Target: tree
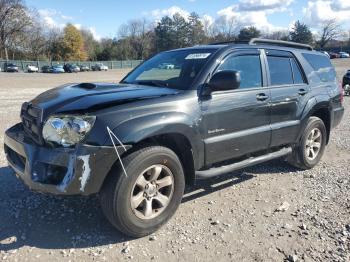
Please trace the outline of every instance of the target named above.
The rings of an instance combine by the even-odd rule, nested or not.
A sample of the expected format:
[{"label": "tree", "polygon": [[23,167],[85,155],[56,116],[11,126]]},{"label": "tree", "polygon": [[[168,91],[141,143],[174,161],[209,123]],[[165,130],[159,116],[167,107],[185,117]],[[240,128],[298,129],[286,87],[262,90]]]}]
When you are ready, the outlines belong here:
[{"label": "tree", "polygon": [[257,38],[261,36],[261,32],[255,27],[253,26],[249,26],[251,27],[246,27],[241,29],[238,36],[238,40],[241,41],[248,41],[253,38]]},{"label": "tree", "polygon": [[263,38],[275,40],[279,40],[288,41],[289,39],[289,32],[286,30],[281,30],[277,31],[274,31],[270,33],[268,33],[263,36]]},{"label": "tree", "polygon": [[204,31],[204,27],[202,22],[200,19],[199,15],[194,12],[192,12],[189,17],[188,20],[189,20],[188,25],[189,26],[188,44],[192,46],[205,43],[206,39],[206,36]]},{"label": "tree", "polygon": [[95,40],[93,35],[89,30],[85,29],[81,29],[80,31],[83,39],[83,48],[86,55],[89,60],[93,60],[92,61],[97,59],[97,54],[99,46],[99,45],[98,41]]},{"label": "tree", "polygon": [[187,47],[189,44],[189,35],[190,33],[189,24],[186,20],[181,14],[177,13],[172,17],[173,23],[172,34],[173,38],[172,40],[174,44],[174,48],[180,48]]},{"label": "tree", "polygon": [[294,42],[306,44],[312,44],[313,42],[313,35],[308,26],[298,20],[299,21],[296,21],[292,30],[289,34],[290,40]]},{"label": "tree", "polygon": [[173,20],[168,16],[164,16],[161,20],[157,25],[155,29],[155,51],[158,52],[171,49],[174,45],[173,40],[173,33],[174,35],[173,28]]},{"label": "tree", "polygon": [[27,9],[22,0],[0,0],[0,50],[4,50],[5,54],[5,57],[8,61],[8,49],[12,47],[15,48],[17,47],[16,43],[20,43],[24,36],[25,36],[26,28],[32,24],[32,20]]},{"label": "tree", "polygon": [[63,60],[86,60],[87,56],[84,50],[84,45],[83,38],[81,33],[75,26],[71,24],[67,24],[65,28],[64,29],[63,41],[62,46],[64,52],[62,56]]},{"label": "tree", "polygon": [[120,38],[125,41],[119,41],[119,44],[125,46],[124,44],[128,44],[128,48],[132,49],[133,55],[136,59],[144,59],[149,56],[150,52],[152,48],[153,34],[151,24],[145,19],[134,19],[136,20],[131,20],[126,24],[121,26],[119,30]]},{"label": "tree", "polygon": [[229,17],[223,16],[215,20],[215,22],[213,26],[214,41],[234,41],[236,38],[238,33],[241,26],[239,22],[236,17]]},{"label": "tree", "polygon": [[45,33],[46,43],[46,55],[51,61],[55,60],[59,60],[63,59],[63,32],[58,28],[52,28]]},{"label": "tree", "polygon": [[38,15],[34,10],[31,15],[32,17],[32,25],[26,29],[25,35],[26,33],[25,41],[22,42],[22,49],[26,51],[25,57],[28,58],[32,59],[37,60],[44,58],[46,58],[46,53],[48,40],[45,34],[45,30],[44,29],[45,27],[39,19],[37,19]]},{"label": "tree", "polygon": [[341,27],[339,23],[338,23],[336,19],[332,19],[324,22],[322,26],[320,33],[319,31],[320,38],[317,42],[318,47],[322,49],[332,40],[340,36],[341,34]]}]

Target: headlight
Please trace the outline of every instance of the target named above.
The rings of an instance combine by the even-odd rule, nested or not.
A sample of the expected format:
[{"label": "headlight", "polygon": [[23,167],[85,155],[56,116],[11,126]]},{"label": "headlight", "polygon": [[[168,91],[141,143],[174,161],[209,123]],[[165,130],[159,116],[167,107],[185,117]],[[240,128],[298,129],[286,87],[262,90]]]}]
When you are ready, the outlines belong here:
[{"label": "headlight", "polygon": [[91,129],[95,121],[96,117],[94,116],[78,116],[69,115],[65,116],[53,116],[48,119],[45,124],[43,128],[43,137],[45,141],[55,143],[67,147],[75,145],[81,141]]}]

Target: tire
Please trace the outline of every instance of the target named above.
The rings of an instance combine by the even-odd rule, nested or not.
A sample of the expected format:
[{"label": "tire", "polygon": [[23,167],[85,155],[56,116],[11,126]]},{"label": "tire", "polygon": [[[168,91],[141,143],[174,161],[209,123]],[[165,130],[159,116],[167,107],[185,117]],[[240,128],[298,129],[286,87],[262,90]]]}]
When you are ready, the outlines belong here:
[{"label": "tire", "polygon": [[[112,225],[125,234],[132,237],[140,237],[148,235],[156,231],[170,219],[177,209],[181,202],[184,191],[185,181],[182,165],[176,154],[171,150],[167,148],[159,146],[146,147],[134,152],[122,159],[126,173],[122,170],[121,165],[117,165],[113,168],[105,181],[100,193],[100,200],[103,212]],[[150,186],[140,187],[138,181],[143,176],[146,180],[156,173],[153,169],[157,170],[162,167],[159,179],[167,177],[167,181],[172,181],[172,185],[167,186],[157,189],[156,195],[151,197]],[[132,204],[132,199],[136,199],[141,192],[144,198],[141,203],[136,209]],[[161,205],[157,198],[161,199],[161,195],[168,195],[167,205]],[[147,212],[147,203],[151,203],[152,213]]]},{"label": "tire", "polygon": [[[310,117],[308,121],[305,129],[303,134],[298,143],[293,149],[292,153],[287,159],[290,164],[296,167],[304,170],[311,169],[318,164],[322,157],[326,146],[327,140],[327,132],[324,123],[320,118],[316,117]],[[312,136],[316,140],[310,143]],[[316,145],[320,147],[317,149]],[[312,150],[314,153],[313,155]]]}]

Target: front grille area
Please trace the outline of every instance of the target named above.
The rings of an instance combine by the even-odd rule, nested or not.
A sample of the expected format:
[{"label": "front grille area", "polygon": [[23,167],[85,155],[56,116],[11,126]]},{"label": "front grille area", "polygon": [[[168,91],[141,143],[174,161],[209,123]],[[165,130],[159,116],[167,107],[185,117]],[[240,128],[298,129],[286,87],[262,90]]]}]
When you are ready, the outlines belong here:
[{"label": "front grille area", "polygon": [[26,102],[22,105],[21,112],[21,117],[24,130],[27,135],[35,142],[40,145],[44,144],[43,143],[42,134],[41,136],[42,120],[43,112],[41,108],[33,106],[32,104]]}]

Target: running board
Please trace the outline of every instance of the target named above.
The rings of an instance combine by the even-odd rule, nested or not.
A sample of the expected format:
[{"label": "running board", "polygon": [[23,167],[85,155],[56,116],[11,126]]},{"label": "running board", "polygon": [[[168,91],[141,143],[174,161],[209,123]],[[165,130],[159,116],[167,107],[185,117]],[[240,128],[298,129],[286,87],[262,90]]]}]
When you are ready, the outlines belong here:
[{"label": "running board", "polygon": [[213,168],[206,170],[200,171],[196,171],[196,178],[200,179],[204,179],[214,177],[241,169],[261,163],[290,154],[292,152],[292,148],[288,147],[289,148],[283,148],[280,150],[275,152],[269,153],[265,155],[254,157],[238,162],[229,165],[218,167]]}]

